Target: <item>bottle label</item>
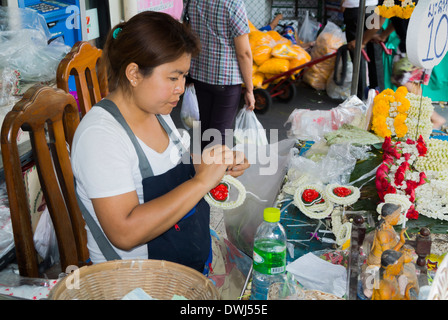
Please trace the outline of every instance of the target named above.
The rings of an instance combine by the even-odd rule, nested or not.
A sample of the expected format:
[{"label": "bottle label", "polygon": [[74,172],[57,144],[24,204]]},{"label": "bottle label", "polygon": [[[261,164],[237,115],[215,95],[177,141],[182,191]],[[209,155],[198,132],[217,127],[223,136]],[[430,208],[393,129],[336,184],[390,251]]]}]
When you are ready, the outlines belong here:
[{"label": "bottle label", "polygon": [[253,262],[253,266],[254,270],[260,273],[270,275],[278,274],[284,272],[286,267],[286,247],[284,244],[266,243],[258,243],[256,242],[254,247]]}]

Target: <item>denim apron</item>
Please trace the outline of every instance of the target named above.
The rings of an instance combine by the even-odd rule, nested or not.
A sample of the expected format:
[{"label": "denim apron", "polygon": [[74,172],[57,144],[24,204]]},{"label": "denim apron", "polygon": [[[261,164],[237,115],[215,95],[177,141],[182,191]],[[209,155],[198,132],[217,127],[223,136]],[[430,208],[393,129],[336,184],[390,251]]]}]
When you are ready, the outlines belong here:
[{"label": "denim apron", "polygon": [[[166,260],[188,266],[204,274],[208,274],[212,260],[212,254],[210,230],[209,224],[210,218],[210,207],[203,197],[196,206],[171,228],[162,234],[147,243],[148,251],[148,259]],[[165,194],[192,178],[195,172],[190,156],[183,146],[179,138],[173,134],[171,129],[160,115],[156,115],[159,122],[178,148],[181,161],[173,168],[163,174],[155,176],[149,163],[135,136],[118,109],[112,101],[104,99],[95,105],[101,107],[107,111],[121,124],[128,134],[138,154],[140,171],[142,175],[144,202],[148,202]],[[89,214],[85,214],[82,207],[84,217],[89,228],[96,239],[100,248],[107,260],[121,259],[117,254],[110,251],[111,247],[109,243],[100,237],[95,230],[100,228],[96,226],[91,226],[93,220]]]}]

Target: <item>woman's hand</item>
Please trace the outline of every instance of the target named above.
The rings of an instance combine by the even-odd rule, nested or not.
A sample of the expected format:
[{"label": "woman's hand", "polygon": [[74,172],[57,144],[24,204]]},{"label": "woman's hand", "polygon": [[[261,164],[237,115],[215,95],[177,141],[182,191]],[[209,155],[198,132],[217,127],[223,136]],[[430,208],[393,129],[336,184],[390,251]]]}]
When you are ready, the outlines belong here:
[{"label": "woman's hand", "polygon": [[226,145],[216,145],[204,150],[201,157],[193,156],[193,160],[195,165],[196,174],[193,179],[205,187],[209,190],[215,187],[221,180],[228,169],[234,165],[234,153]]},{"label": "woman's hand", "polygon": [[234,177],[238,177],[242,175],[246,169],[247,169],[251,166],[250,165],[243,152],[238,151],[234,151],[233,153],[234,157],[233,163],[229,168],[228,166],[227,174],[228,174]]},{"label": "woman's hand", "polygon": [[255,103],[256,103],[253,91],[250,91],[246,90],[244,98],[245,98],[245,100],[246,108],[251,111],[253,111],[255,108]]}]

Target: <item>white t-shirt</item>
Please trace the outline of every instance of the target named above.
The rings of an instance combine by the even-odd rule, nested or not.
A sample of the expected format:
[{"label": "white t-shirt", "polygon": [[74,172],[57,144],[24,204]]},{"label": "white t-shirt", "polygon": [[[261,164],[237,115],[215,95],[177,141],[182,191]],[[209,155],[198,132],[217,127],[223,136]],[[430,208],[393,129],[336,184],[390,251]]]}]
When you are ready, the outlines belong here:
[{"label": "white t-shirt", "polygon": [[[93,107],[84,117],[77,128],[71,150],[71,160],[73,172],[76,179],[78,196],[94,219],[99,224],[90,199],[114,196],[136,190],[140,203],[143,203],[143,195],[142,178],[139,167],[138,157],[134,147],[124,129],[113,117],[109,112],[100,107]],[[178,150],[171,138],[168,148],[162,153],[156,152],[137,138],[139,143],[148,159],[154,174],[159,175],[164,173],[176,166],[180,160]],[[90,256],[93,263],[105,262],[105,258],[99,248],[88,227],[86,226]],[[146,245],[142,245],[129,251],[123,251],[113,246],[117,253],[124,259],[146,259],[148,254]],[[181,139],[185,148],[189,149],[190,139],[186,130],[182,137],[176,128],[170,116],[165,115],[164,120]]]},{"label": "white t-shirt", "polygon": [[[343,0],[342,7],[347,8],[358,8],[359,6],[359,0]],[[378,4],[378,0],[366,0],[365,5],[366,7],[373,6],[377,6]]]}]

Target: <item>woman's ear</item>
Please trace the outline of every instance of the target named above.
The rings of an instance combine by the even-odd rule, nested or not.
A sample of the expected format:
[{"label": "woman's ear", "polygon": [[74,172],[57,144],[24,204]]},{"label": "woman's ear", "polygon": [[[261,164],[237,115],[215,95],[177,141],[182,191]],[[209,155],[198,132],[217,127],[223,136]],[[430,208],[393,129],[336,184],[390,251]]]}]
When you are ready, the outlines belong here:
[{"label": "woman's ear", "polygon": [[134,87],[138,84],[139,78],[139,68],[137,64],[133,62],[126,67],[126,73],[125,71],[126,76],[130,83],[132,87]]}]

